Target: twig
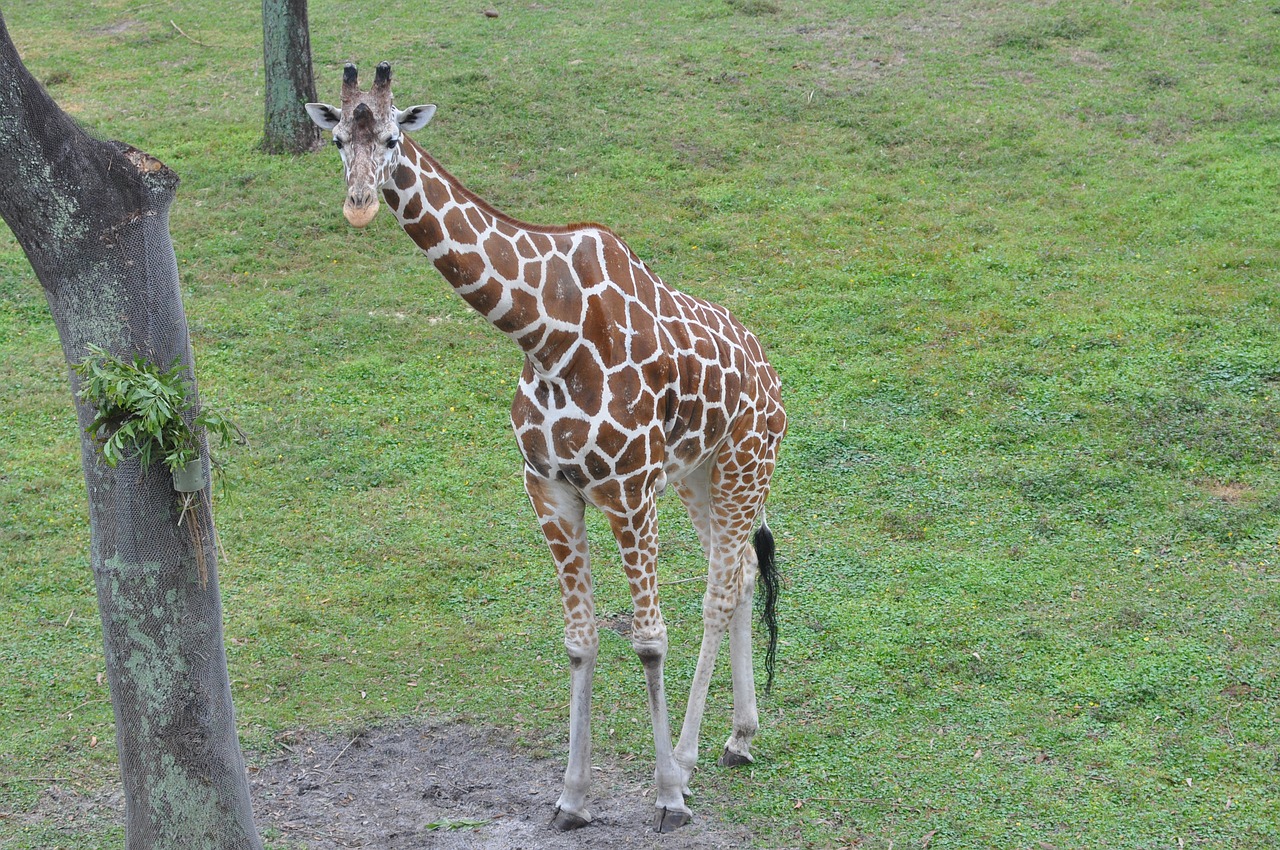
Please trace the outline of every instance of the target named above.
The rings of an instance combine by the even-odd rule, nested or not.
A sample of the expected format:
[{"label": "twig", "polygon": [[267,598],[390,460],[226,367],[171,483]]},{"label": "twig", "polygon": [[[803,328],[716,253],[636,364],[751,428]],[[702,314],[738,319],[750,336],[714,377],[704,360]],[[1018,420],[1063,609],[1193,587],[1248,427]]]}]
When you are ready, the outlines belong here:
[{"label": "twig", "polygon": [[215,524],[213,531],[214,542],[218,558],[218,563],[224,564],[229,564],[229,559]]},{"label": "twig", "polygon": [[[207,588],[208,580],[208,565],[205,550],[205,543],[199,515],[198,493],[194,494],[182,494],[183,502],[180,519],[178,524],[181,525],[184,518],[191,516],[188,525],[189,539],[193,549],[202,591]],[[217,554],[215,550],[215,566]]]},{"label": "twig", "polygon": [[184,37],[196,44],[203,47],[208,47],[208,45],[200,41],[193,38],[186,33],[171,19],[170,23],[177,32]]},{"label": "twig", "polygon": [[81,709],[91,705],[103,703],[108,701],[108,697],[100,697],[84,702],[67,712],[68,716]]},{"label": "twig", "polygon": [[359,739],[360,735],[355,735],[348,743],[329,764],[325,769],[324,773],[328,773],[351,746]]},{"label": "twig", "polygon": [[707,577],[693,577],[689,578],[662,582],[657,583],[659,587],[679,585],[698,582],[705,582]]},{"label": "twig", "polygon": [[194,510],[194,504],[195,494],[189,493],[182,493],[180,496],[182,500],[182,506],[180,510],[180,514],[177,525],[181,527],[189,512]]},{"label": "twig", "polygon": [[67,782],[72,781],[70,777],[55,777],[17,777],[9,779],[0,779],[0,785],[7,785],[22,782]]}]

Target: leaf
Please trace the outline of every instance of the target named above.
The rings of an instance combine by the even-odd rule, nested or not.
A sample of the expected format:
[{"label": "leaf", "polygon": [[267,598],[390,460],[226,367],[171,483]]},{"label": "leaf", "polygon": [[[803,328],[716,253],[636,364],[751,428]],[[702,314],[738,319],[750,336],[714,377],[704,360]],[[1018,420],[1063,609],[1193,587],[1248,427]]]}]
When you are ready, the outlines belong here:
[{"label": "leaf", "polygon": [[426,831],[431,831],[445,829],[449,830],[474,829],[492,823],[489,819],[482,820],[465,818],[456,820],[446,819],[429,823],[423,827]]}]

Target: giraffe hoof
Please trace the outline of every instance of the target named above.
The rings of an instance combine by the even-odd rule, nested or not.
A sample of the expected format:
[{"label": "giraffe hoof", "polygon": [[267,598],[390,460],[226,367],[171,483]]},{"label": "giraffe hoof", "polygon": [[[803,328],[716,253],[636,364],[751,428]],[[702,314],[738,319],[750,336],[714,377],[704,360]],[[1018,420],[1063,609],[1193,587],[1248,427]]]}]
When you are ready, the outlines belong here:
[{"label": "giraffe hoof", "polygon": [[725,749],[718,762],[721,767],[735,768],[752,764],[754,760],[749,754],[744,754]]},{"label": "giraffe hoof", "polygon": [[673,810],[664,807],[658,810],[655,818],[654,831],[660,833],[669,833],[692,822],[692,815],[688,812]]},{"label": "giraffe hoof", "polygon": [[558,807],[550,825],[558,832],[566,832],[586,826],[590,823],[589,819],[583,817],[564,810]]}]

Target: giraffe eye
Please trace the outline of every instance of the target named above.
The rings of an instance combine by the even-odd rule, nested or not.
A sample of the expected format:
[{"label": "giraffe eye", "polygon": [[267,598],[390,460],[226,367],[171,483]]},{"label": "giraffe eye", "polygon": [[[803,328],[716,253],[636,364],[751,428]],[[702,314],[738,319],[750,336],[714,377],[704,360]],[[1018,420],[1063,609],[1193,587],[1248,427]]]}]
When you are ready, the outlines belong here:
[{"label": "giraffe eye", "polygon": [[399,141],[398,137],[392,137],[387,140],[386,145],[387,149],[394,149],[397,145]]},{"label": "giraffe eye", "polygon": [[333,145],[340,150],[342,149],[344,144],[342,140],[335,137],[333,140]]}]

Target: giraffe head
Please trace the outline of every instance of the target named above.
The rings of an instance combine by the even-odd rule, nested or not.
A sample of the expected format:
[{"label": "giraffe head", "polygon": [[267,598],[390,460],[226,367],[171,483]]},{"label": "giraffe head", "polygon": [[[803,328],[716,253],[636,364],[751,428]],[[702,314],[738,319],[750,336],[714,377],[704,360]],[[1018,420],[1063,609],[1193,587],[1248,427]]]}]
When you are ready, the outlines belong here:
[{"label": "giraffe head", "polygon": [[435,105],[421,105],[402,110],[395,109],[391,89],[391,65],[385,61],[377,66],[374,82],[368,92],[359,90],[356,65],[348,63],[344,69],[340,109],[324,103],[307,103],[305,107],[310,117],[321,129],[332,130],[334,144],[338,148],[345,170],[347,193],[343,208],[344,215],[352,226],[363,227],[373,219],[379,209],[378,192],[381,187],[391,182],[398,160],[402,132],[419,130],[430,121],[436,110]]}]

